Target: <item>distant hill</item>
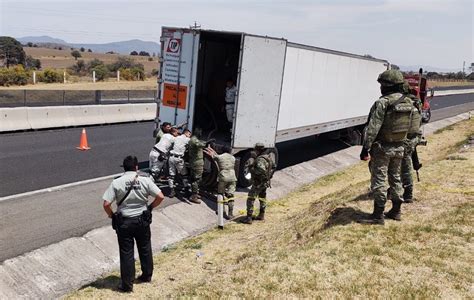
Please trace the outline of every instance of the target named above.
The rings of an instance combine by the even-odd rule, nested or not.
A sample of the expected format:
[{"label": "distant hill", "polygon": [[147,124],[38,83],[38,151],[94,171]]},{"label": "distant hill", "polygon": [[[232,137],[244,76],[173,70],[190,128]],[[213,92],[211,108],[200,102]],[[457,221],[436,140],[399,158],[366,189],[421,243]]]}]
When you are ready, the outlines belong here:
[{"label": "distant hill", "polygon": [[59,44],[65,45],[69,44],[65,41],[61,39],[58,39],[47,36],[26,36],[28,37],[17,38],[18,41],[24,44],[29,43],[27,42],[38,43],[44,43]]},{"label": "distant hill", "polygon": [[144,41],[137,39],[126,41],[122,41],[109,43],[99,44],[71,43],[69,43],[63,40],[54,38],[47,36],[40,36],[36,37],[31,36],[27,37],[24,37],[16,39],[24,44],[30,42],[35,43],[42,46],[49,47],[52,45],[59,46],[57,45],[62,45],[75,48],[79,48],[83,47],[87,49],[90,49],[95,52],[104,53],[111,51],[121,54],[128,55],[130,52],[135,51],[139,52],[141,51],[145,51],[151,54],[154,52],[158,54],[160,47],[158,43],[150,41]]}]

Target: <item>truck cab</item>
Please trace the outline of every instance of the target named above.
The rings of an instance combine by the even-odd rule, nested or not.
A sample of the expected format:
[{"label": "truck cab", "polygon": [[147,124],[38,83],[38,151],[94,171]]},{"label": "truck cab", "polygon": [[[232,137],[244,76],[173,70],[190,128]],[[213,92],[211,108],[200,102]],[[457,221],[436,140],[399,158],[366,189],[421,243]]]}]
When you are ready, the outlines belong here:
[{"label": "truck cab", "polygon": [[422,102],[422,120],[424,123],[428,123],[431,117],[431,112],[430,103],[434,95],[434,90],[428,86],[428,82],[426,77],[424,77],[420,74],[416,74],[414,75],[404,75],[405,79],[409,84],[411,90]]}]

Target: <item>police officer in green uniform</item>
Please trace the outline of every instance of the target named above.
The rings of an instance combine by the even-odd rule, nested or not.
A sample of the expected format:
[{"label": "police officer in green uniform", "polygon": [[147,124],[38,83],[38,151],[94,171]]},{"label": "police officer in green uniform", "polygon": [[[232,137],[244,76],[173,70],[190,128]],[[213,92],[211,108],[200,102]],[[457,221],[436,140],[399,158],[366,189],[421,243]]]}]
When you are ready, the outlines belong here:
[{"label": "police officer in green uniform", "polygon": [[235,216],[233,215],[234,199],[234,194],[235,194],[237,178],[235,172],[235,157],[231,153],[231,148],[225,145],[222,149],[223,153],[219,155],[215,150],[209,147],[203,150],[207,154],[215,160],[219,168],[218,183],[217,191],[219,195],[222,195],[224,202],[228,207],[227,219],[231,219]]},{"label": "police officer in green uniform", "polygon": [[[275,163],[269,154],[264,154],[265,148],[264,144],[258,142],[255,146],[254,150],[257,156],[250,168],[252,185],[247,198],[247,217],[241,222],[248,224],[252,224],[252,220],[264,220],[266,207],[266,191],[269,186],[270,188],[270,181],[273,174],[273,170],[275,169]],[[255,199],[259,198],[260,207],[258,216],[253,217]]]},{"label": "police officer in green uniform", "polygon": [[410,89],[408,82],[404,82],[404,89],[408,96],[412,101],[413,109],[410,127],[407,134],[407,139],[405,143],[405,150],[403,158],[401,164],[401,178],[404,190],[403,197],[405,203],[409,203],[413,202],[413,172],[412,153],[414,152],[415,148],[422,139],[422,133],[420,127],[421,127],[422,117],[421,113],[422,109],[422,104],[420,99],[416,97],[416,91]]},{"label": "police officer in green uniform", "polygon": [[199,187],[202,177],[204,166],[203,154],[203,150],[206,146],[206,142],[200,140],[202,135],[202,131],[200,128],[196,128],[193,135],[190,140],[188,144],[189,162],[190,170],[191,190],[192,194],[189,200],[191,202],[199,204],[201,202],[199,192]]},{"label": "police officer in green uniform", "polygon": [[[149,177],[141,176],[138,173],[138,159],[134,156],[127,156],[123,162],[124,174],[113,181],[103,195],[103,207],[107,214],[112,220],[113,226],[117,234],[120,252],[120,264],[121,282],[118,288],[123,292],[133,292],[133,282],[135,278],[134,241],[136,241],[140,259],[142,274],[136,279],[141,282],[150,282],[153,272],[153,258],[152,254],[150,225],[151,221],[151,210],[160,204],[164,198],[161,191]],[[154,201],[148,206],[148,196],[154,197]],[[116,213],[113,212],[112,205],[115,201],[117,208]]]},{"label": "police officer in green uniform", "polygon": [[374,200],[374,209],[369,218],[360,221],[362,223],[384,225],[384,210],[387,197],[387,189],[384,183],[388,177],[392,200],[393,205],[391,210],[385,215],[388,218],[400,219],[400,210],[403,199],[402,195],[403,191],[400,175],[401,163],[404,153],[404,145],[410,125],[413,108],[411,99],[404,94],[403,88],[404,78],[400,71],[394,70],[389,70],[379,74],[378,81],[381,85],[381,90],[382,96],[375,102],[370,111],[368,123],[364,131],[364,138],[363,147],[360,156],[361,160],[367,160],[371,159],[370,165],[371,177],[371,189]]}]

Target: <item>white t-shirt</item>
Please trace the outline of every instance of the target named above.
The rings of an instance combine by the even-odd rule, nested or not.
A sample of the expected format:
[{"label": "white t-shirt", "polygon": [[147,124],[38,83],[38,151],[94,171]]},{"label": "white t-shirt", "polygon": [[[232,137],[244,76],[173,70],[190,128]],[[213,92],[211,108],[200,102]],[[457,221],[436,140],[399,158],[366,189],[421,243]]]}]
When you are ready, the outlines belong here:
[{"label": "white t-shirt", "polygon": [[165,153],[168,153],[172,146],[175,138],[174,136],[168,133],[165,133],[160,140],[155,146],[157,148],[161,151]]},{"label": "white t-shirt", "polygon": [[133,217],[141,215],[147,208],[148,198],[150,196],[155,198],[161,191],[149,177],[140,176],[136,177],[137,173],[132,171],[129,171],[124,173],[121,177],[114,179],[102,197],[106,201],[112,203],[121,201],[126,194],[130,186],[133,185],[133,187],[126,199],[122,201],[120,205],[117,209],[124,217]]},{"label": "white t-shirt", "polygon": [[182,134],[174,139],[174,142],[172,150],[169,152],[176,155],[184,155],[185,151],[186,151],[186,147],[189,142],[190,138],[188,137],[184,134]]},{"label": "white t-shirt", "polygon": [[231,105],[235,104],[235,98],[237,94],[237,88],[235,85],[231,87],[226,87],[225,94],[226,92],[225,99],[226,105]]}]

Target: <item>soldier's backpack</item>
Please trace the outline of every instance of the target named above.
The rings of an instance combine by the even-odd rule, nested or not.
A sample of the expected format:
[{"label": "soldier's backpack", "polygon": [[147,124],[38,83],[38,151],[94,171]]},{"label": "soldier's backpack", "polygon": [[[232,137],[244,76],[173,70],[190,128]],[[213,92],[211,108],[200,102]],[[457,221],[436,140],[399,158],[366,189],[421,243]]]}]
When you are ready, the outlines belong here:
[{"label": "soldier's backpack", "polygon": [[387,110],[385,114],[384,121],[378,135],[380,139],[385,142],[400,142],[406,139],[406,137],[411,125],[411,120],[414,107],[410,98],[403,94],[399,97],[395,96],[398,94],[392,94],[387,96],[388,102]]}]

